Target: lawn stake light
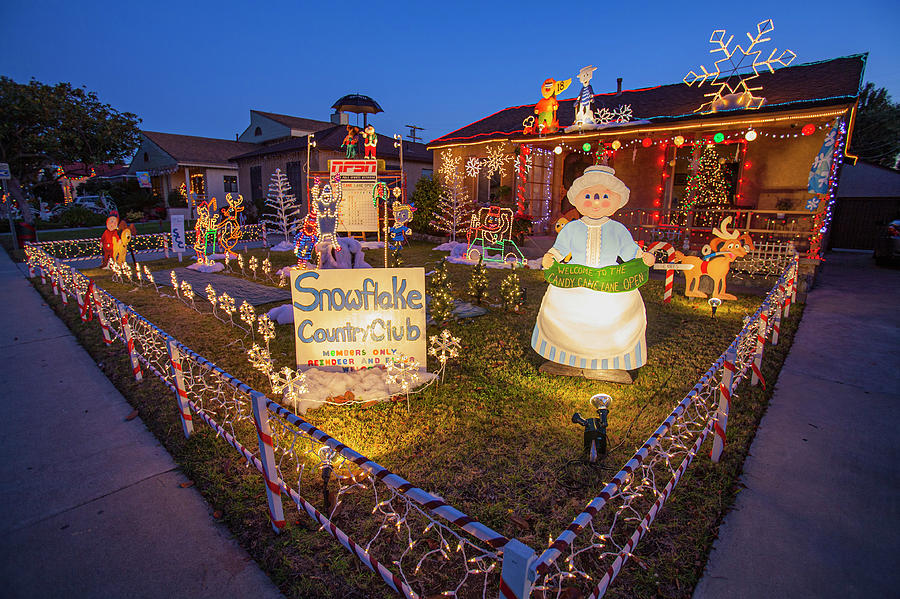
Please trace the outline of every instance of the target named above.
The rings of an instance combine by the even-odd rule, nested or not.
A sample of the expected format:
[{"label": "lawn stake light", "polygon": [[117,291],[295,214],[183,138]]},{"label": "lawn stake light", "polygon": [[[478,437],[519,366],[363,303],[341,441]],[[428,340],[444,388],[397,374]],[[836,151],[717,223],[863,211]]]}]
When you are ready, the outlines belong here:
[{"label": "lawn stake light", "polygon": [[595,463],[601,458],[606,456],[607,450],[607,419],[611,397],[605,394],[598,394],[590,397],[590,404],[598,411],[598,417],[586,419],[581,416],[579,412],[574,413],[571,421],[584,427],[584,446],[583,450],[588,462]]},{"label": "lawn stake light", "polygon": [[718,307],[721,305],[722,301],[720,298],[714,297],[708,299],[708,303],[711,307],[712,316],[714,317],[716,313]]}]

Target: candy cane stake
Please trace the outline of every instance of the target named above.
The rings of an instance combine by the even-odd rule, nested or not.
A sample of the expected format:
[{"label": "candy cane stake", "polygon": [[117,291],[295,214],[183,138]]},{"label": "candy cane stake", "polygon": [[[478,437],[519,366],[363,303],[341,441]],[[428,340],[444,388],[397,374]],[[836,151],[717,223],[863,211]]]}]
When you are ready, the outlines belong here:
[{"label": "candy cane stake", "polygon": [[185,438],[189,438],[193,432],[192,415],[188,405],[186,389],[184,382],[182,362],[180,350],[173,339],[169,338],[166,342],[170,360],[170,364],[174,382],[175,382],[175,396],[181,418]]},{"label": "candy cane stake", "polygon": [[752,373],[751,378],[751,386],[754,386],[761,382],[764,389],[765,387],[765,381],[762,376],[760,371],[762,358],[765,344],[765,340],[768,327],[767,316],[766,312],[761,312],[759,316],[757,336],[757,340],[756,351],[751,366]]},{"label": "candy cane stake", "polygon": [[135,348],[131,326],[128,320],[128,313],[124,304],[119,304],[118,307],[124,336],[124,340],[130,357],[134,376],[136,381],[142,381],[142,372]]},{"label": "candy cane stake", "polygon": [[109,323],[103,308],[99,291],[94,287],[93,294],[93,300],[95,304],[98,320],[101,326],[104,343],[108,345],[112,344],[113,339]]},{"label": "candy cane stake", "polygon": [[281,482],[278,476],[274,453],[272,434],[269,422],[265,396],[257,391],[250,392],[254,420],[258,436],[259,448],[259,453],[263,467],[263,475],[265,479],[268,505],[271,525],[276,533],[280,533],[285,525],[285,520],[281,495]]},{"label": "candy cane stake", "polygon": [[735,347],[730,347],[726,352],[722,373],[722,381],[719,388],[719,404],[714,425],[714,433],[711,462],[718,463],[724,450],[727,426],[727,421],[730,408],[733,378],[737,353]]}]

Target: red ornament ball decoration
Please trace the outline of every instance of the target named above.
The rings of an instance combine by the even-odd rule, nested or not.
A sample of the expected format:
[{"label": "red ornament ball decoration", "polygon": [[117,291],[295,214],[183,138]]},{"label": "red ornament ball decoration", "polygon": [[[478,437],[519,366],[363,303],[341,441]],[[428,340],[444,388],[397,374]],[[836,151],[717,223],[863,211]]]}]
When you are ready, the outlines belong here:
[{"label": "red ornament ball decoration", "polygon": [[642,143],[643,147],[648,147],[652,146],[652,142],[653,143],[651,138],[647,137],[642,140]]},{"label": "red ornament ball decoration", "polygon": [[801,132],[804,136],[809,136],[815,132],[815,127],[813,124],[810,123],[805,125],[802,127]]}]

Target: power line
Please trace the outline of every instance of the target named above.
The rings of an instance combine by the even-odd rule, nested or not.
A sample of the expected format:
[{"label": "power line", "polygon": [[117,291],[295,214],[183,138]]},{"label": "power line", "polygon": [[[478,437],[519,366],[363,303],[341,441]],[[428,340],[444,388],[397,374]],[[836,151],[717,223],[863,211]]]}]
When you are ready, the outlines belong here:
[{"label": "power line", "polygon": [[415,143],[421,139],[416,134],[416,130],[425,130],[425,128],[414,125],[405,125],[410,129],[410,133],[406,137]]}]

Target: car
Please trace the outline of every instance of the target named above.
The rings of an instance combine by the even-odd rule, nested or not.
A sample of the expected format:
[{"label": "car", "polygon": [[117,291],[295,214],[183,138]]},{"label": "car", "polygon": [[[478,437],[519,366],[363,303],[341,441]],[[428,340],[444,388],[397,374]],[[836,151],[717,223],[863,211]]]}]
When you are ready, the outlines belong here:
[{"label": "car", "polygon": [[894,219],[879,229],[878,236],[875,241],[874,258],[877,264],[884,265],[900,261],[900,219]]}]

